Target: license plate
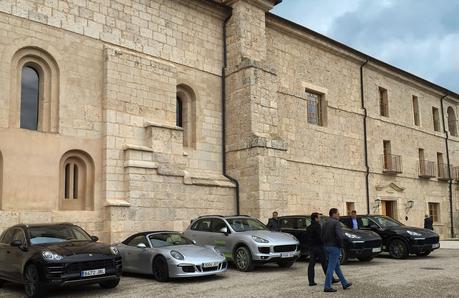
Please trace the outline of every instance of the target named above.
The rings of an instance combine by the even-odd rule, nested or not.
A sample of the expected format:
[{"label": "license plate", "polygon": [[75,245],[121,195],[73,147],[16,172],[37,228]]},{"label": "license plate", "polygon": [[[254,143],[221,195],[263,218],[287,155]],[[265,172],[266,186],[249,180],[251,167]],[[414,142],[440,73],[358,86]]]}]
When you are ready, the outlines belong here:
[{"label": "license plate", "polygon": [[81,272],[81,277],[88,277],[93,276],[104,275],[106,271],[105,272],[105,268],[101,268],[103,269],[87,270]]},{"label": "license plate", "polygon": [[440,244],[438,243],[434,244],[433,243],[432,248],[436,249],[434,248],[439,248],[440,246]]},{"label": "license plate", "polygon": [[281,258],[289,258],[293,257],[293,253],[289,252],[287,253],[281,253]]},{"label": "license plate", "polygon": [[210,262],[208,263],[203,263],[203,267],[205,268],[216,267],[220,264],[217,262]]},{"label": "license plate", "polygon": [[381,247],[376,247],[378,248],[374,248],[373,247],[372,252],[381,252]]}]

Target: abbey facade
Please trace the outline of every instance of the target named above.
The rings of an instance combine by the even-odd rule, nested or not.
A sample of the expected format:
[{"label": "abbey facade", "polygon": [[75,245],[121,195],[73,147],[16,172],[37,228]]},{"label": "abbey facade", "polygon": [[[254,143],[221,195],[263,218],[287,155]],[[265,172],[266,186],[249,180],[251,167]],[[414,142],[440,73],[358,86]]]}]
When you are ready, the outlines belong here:
[{"label": "abbey facade", "polygon": [[159,229],[182,230],[197,216],[208,214],[249,214],[265,221],[275,209],[282,215],[327,212],[330,207],[339,207],[343,215],[354,208],[359,213],[387,214],[409,225],[422,226],[425,214],[433,215],[435,230],[446,238],[459,228],[459,141],[457,123],[459,95],[274,15],[268,12],[281,1],[269,0],[0,0],[0,231],[14,223],[75,222],[105,241],[115,242],[134,232]]}]

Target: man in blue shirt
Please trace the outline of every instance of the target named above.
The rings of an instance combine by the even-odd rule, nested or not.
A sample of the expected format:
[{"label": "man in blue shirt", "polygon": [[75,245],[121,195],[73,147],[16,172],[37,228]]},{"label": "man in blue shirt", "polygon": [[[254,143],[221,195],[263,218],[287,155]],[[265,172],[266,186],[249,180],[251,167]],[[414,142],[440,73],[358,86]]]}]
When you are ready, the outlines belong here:
[{"label": "man in blue shirt", "polygon": [[358,230],[359,228],[359,226],[356,212],[357,211],[353,210],[351,212],[351,222],[352,226],[351,226],[353,230]]}]

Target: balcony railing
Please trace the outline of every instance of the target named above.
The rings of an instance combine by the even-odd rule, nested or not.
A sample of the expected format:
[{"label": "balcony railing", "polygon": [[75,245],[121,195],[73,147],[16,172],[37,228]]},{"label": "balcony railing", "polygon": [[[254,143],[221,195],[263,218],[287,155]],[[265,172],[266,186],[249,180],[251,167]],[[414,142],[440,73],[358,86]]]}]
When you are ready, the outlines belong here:
[{"label": "balcony railing", "polygon": [[419,177],[424,178],[432,178],[436,176],[436,166],[435,162],[426,160],[419,160]]},{"label": "balcony railing", "polygon": [[[448,166],[447,164],[439,163],[438,166],[438,180],[444,180],[446,181],[450,179],[449,177]],[[453,166],[450,166],[450,171],[452,178],[453,176]]]},{"label": "balcony railing", "polygon": [[383,169],[383,172],[389,174],[393,174],[402,173],[402,160],[401,156],[397,155],[387,154],[383,154],[381,157]]}]

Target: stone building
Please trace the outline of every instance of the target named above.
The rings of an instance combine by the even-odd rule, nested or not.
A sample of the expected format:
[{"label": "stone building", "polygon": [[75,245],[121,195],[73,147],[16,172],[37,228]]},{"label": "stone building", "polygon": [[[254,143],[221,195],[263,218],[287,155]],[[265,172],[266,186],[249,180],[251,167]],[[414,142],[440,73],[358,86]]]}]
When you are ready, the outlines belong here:
[{"label": "stone building", "polygon": [[435,228],[444,237],[450,237],[453,229],[458,227],[458,191],[459,141],[456,118],[459,95],[270,13],[270,9],[282,1],[266,0],[0,0],[0,185],[0,229],[19,222],[75,222],[106,241],[118,241],[128,234],[141,230],[168,229],[183,230],[194,217],[204,214],[249,214],[265,220],[274,209],[283,214],[323,212],[334,206],[347,210],[388,214],[407,224],[421,226],[426,213],[434,215]]}]

